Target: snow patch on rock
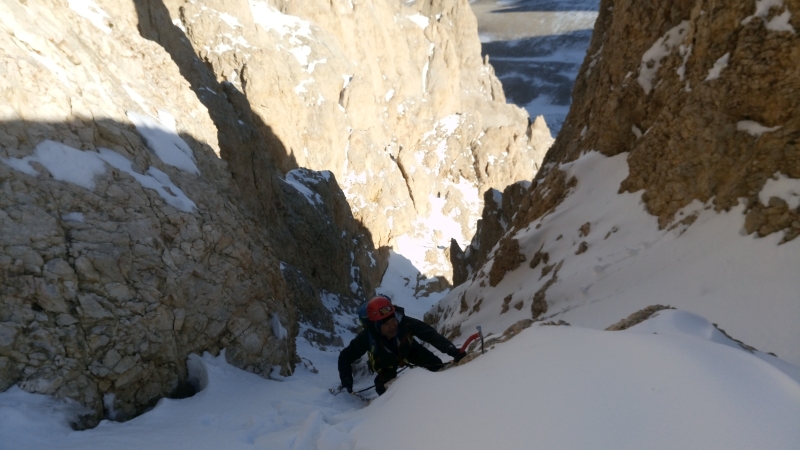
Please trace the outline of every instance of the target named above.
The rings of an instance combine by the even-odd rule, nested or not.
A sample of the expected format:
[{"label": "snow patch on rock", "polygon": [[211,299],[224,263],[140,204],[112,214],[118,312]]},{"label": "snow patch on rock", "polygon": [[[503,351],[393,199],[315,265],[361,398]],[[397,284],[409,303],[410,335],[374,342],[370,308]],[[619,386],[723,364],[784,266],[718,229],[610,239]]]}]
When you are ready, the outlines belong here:
[{"label": "snow patch on rock", "polygon": [[165,163],[184,171],[195,174],[201,173],[195,163],[192,150],[181,137],[177,135],[175,118],[167,112],[159,110],[159,121],[150,116],[128,111],[126,114],[145,141],[148,147]]},{"label": "snow patch on rock", "polygon": [[636,79],[645,92],[645,94],[649,94],[653,88],[653,81],[661,65],[661,61],[671,53],[676,46],[681,43],[689,30],[690,24],[689,20],[685,20],[680,23],[668,31],[660,38],[643,54],[640,69],[640,76]]},{"label": "snow patch on rock", "polygon": [[717,60],[714,64],[714,66],[710,69],[705,81],[715,80],[719,77],[723,69],[727,68],[729,63],[730,53],[728,52]]},{"label": "snow patch on rock", "polygon": [[746,120],[737,122],[737,130],[745,132],[755,137],[759,137],[763,134],[769,132],[773,132],[781,128],[781,126],[768,127],[761,124],[755,121],[749,120]]},{"label": "snow patch on rock", "polygon": [[769,179],[759,193],[759,200],[764,206],[769,205],[769,200],[773,197],[779,198],[785,201],[790,209],[794,210],[800,207],[800,179],[790,178],[784,174],[776,173],[774,177]]}]

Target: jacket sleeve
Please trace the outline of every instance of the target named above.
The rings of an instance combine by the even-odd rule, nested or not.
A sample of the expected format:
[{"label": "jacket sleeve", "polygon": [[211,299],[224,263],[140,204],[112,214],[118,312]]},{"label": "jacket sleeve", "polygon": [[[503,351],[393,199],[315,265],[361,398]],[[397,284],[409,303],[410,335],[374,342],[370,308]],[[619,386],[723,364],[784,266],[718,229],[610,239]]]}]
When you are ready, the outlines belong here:
[{"label": "jacket sleeve", "polygon": [[348,346],[341,351],[338,360],[338,369],[343,386],[347,380],[348,381],[352,382],[352,364],[365,354],[369,349],[369,338],[366,331],[363,331],[352,340]]},{"label": "jacket sleeve", "polygon": [[458,354],[458,350],[455,345],[439,333],[431,326],[417,319],[416,319],[407,316],[402,319],[407,322],[407,326],[413,335],[432,345],[441,352],[451,356]]}]

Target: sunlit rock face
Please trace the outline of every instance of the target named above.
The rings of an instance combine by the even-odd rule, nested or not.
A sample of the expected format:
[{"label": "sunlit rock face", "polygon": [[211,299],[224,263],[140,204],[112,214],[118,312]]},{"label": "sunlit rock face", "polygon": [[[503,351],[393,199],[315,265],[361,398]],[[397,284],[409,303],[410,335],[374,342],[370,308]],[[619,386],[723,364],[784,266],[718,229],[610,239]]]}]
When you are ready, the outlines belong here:
[{"label": "sunlit rock face", "polygon": [[[305,2],[280,1],[264,2],[243,0],[238,2],[169,2],[168,9],[201,60],[212,68],[219,81],[229,81],[249,101],[256,129],[279,145],[269,146],[270,157],[284,172],[298,166],[331,171],[340,183],[356,218],[369,230],[375,248],[392,248],[409,258],[424,277],[441,276],[449,282],[452,277],[446,249],[452,237],[465,245],[474,233],[484,191],[532,178],[552,140],[543,120],[532,124],[524,111],[507,103],[492,68],[482,60],[475,19],[466,1],[446,0],[409,2],[358,1],[339,0],[322,7]],[[250,178],[254,188],[243,189],[244,195],[258,195],[261,187],[252,169],[252,158],[239,156],[228,159],[239,183]],[[155,28],[172,27],[167,20],[151,21]],[[378,258],[385,264],[385,252]]]}]

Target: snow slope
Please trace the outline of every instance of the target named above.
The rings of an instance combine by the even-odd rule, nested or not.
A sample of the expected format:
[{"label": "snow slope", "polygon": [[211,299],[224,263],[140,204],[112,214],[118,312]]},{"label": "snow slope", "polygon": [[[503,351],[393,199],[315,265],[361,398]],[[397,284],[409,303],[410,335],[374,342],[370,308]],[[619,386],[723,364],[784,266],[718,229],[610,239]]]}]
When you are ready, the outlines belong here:
[{"label": "snow slope", "polygon": [[649,335],[632,332],[605,332],[579,328],[545,327],[530,329],[486,356],[441,375],[415,372],[395,383],[395,390],[367,409],[377,409],[351,431],[360,447],[388,449],[425,448],[453,449],[482,448],[612,449],[761,448],[795,448],[800,442],[800,386],[790,377],[742,351],[684,336]]},{"label": "snow slope", "polygon": [[[69,429],[62,418],[70,413],[69,405],[58,405],[53,400],[15,390],[0,394],[0,440],[7,449],[73,449],[96,448],[135,449],[396,449],[421,448],[462,449],[496,448],[599,449],[754,448],[797,449],[800,441],[800,369],[789,375],[747,352],[720,334],[708,333],[710,325],[700,317],[681,311],[661,311],[653,318],[626,331],[614,332],[575,327],[533,327],[466,364],[436,374],[415,368],[402,373],[386,394],[362,409],[363,402],[346,394],[332,396],[325,389],[336,384],[336,351],[323,351],[298,343],[306,365],[291,377],[268,381],[228,365],[222,356],[191,356],[189,365],[203,390],[190,399],[161,401],[153,410],[124,424],[105,421],[96,429],[78,432]],[[356,388],[369,386],[369,379],[361,379]],[[320,373],[310,371],[309,357]]]},{"label": "snow slope", "polygon": [[[727,212],[716,213],[709,204],[692,203],[677,214],[675,222],[695,216],[691,225],[677,223],[675,228],[659,230],[656,218],[645,211],[640,193],[618,193],[620,183],[628,174],[627,153],[608,158],[597,152],[588,152],[577,160],[549,170],[560,170],[577,179],[577,185],[555,211],[535,221],[514,235],[526,260],[495,287],[489,286],[488,275],[492,262],[485,264],[483,274],[452,290],[438,305],[444,312],[440,327],[460,326],[465,333],[479,325],[488,333],[501,334],[511,325],[522,319],[530,319],[533,298],[557,272],[556,281],[544,291],[548,307],[543,320],[565,320],[573,325],[603,329],[634,312],[653,304],[669,305],[698,314],[717,324],[732,336],[765,352],[773,352],[793,365],[800,365],[800,329],[796,326],[800,318],[800,279],[796,276],[800,261],[800,239],[779,245],[783,235],[775,234],[762,238],[743,234],[744,217],[742,204]],[[537,251],[549,254],[549,261],[532,269],[529,265]],[[794,188],[788,184],[774,184],[783,188],[769,194],[790,199]],[[522,307],[502,313],[502,300],[512,294],[511,306],[522,300]],[[581,242],[585,242],[588,250],[579,254]],[[479,311],[473,313],[473,305],[482,300]],[[589,230],[587,236],[579,229],[587,223]],[[461,308],[462,294],[469,309]]]}]

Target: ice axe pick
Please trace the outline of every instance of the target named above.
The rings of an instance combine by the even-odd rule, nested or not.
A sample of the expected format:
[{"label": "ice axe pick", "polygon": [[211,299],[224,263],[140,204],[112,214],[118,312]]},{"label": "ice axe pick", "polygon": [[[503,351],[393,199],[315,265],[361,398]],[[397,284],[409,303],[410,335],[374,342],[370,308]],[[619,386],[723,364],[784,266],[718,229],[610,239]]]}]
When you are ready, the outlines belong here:
[{"label": "ice axe pick", "polygon": [[485,353],[484,344],[484,337],[482,331],[481,326],[476,326],[478,332],[468,337],[468,338],[464,343],[461,348],[461,353],[465,352],[468,345],[473,341],[478,338],[480,338],[481,344],[481,353],[483,354]]}]

